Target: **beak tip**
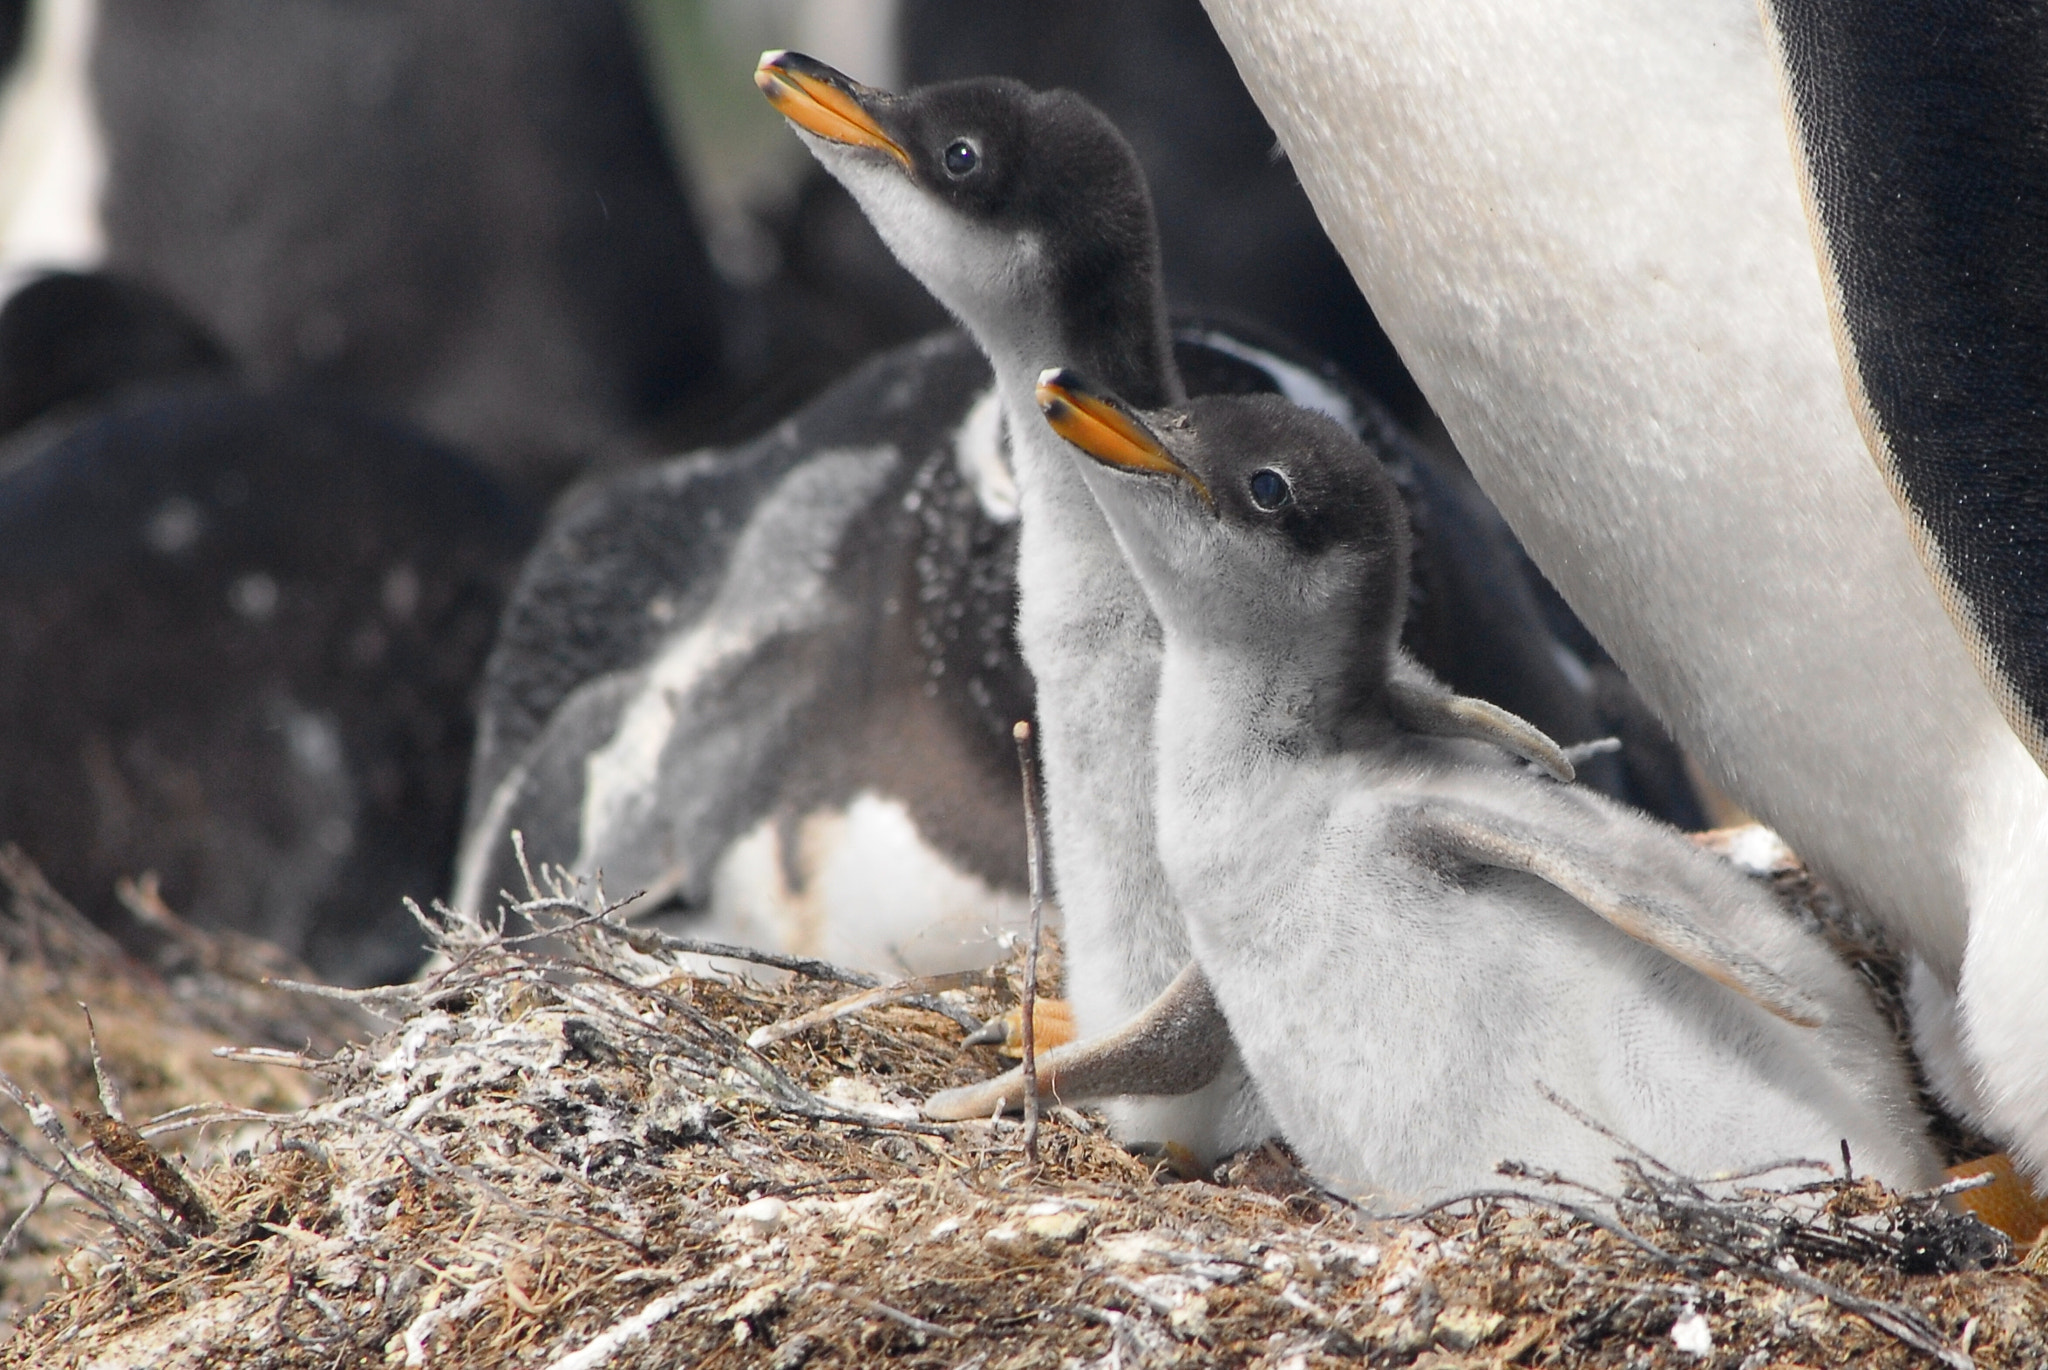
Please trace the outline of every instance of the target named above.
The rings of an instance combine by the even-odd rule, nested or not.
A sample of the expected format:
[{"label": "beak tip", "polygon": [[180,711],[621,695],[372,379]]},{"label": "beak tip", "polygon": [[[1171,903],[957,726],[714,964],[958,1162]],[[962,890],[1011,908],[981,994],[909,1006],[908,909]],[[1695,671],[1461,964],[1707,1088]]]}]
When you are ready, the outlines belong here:
[{"label": "beak tip", "polygon": [[1057,411],[1071,407],[1076,393],[1086,393],[1077,374],[1066,367],[1054,367],[1043,370],[1037,379],[1035,393],[1041,410],[1049,416],[1054,416]]},{"label": "beak tip", "polygon": [[783,49],[763,50],[754,72],[755,84],[778,111],[801,130],[829,142],[884,152],[908,171],[914,165],[910,155],[876,120],[867,100],[884,94],[862,86],[833,69],[801,53]]}]

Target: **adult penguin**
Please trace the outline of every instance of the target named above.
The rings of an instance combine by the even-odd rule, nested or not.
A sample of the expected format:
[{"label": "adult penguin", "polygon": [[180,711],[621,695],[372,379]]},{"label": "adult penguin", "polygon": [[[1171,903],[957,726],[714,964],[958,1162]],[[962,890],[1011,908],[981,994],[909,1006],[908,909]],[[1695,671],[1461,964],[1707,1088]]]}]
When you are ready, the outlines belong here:
[{"label": "adult penguin", "polygon": [[1945,1101],[2042,1173],[2048,1152],[2048,781],[2041,772],[2044,528],[2036,470],[2048,381],[2040,340],[2044,297],[2038,218],[2048,160],[2039,129],[2038,27],[1958,4],[1694,5],[1484,3],[1451,10],[1399,0],[1206,0],[1207,7],[1383,323],[1479,479],[1547,574],[1719,785],[1773,826],[1911,950],[1914,1039]]}]

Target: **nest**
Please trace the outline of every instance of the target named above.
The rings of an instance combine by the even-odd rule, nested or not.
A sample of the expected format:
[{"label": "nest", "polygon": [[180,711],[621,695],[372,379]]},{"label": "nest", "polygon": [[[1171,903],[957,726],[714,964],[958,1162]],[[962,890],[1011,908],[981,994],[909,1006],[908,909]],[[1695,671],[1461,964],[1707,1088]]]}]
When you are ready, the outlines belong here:
[{"label": "nest", "polygon": [[[1052,1107],[1028,1164],[1018,1123],[927,1124],[917,1101],[1001,1067],[993,1050],[960,1048],[961,1031],[1017,1001],[1013,972],[886,986],[818,962],[704,946],[627,927],[598,894],[552,880],[494,927],[430,916],[441,964],[417,985],[340,994],[391,1023],[382,1033],[332,1050],[256,1054],[264,1070],[296,1066],[321,1097],[291,1110],[230,1107],[129,1127],[111,1078],[72,1128],[28,1085],[11,1086],[37,1129],[8,1137],[17,1163],[68,1194],[97,1225],[59,1265],[60,1285],[0,1348],[4,1366],[324,1367],[950,1366],[1396,1365],[1441,1366],[2022,1366],[2048,1362],[2048,1287],[1989,1228],[1833,1168],[1790,1192],[1676,1176],[1618,1140],[1615,1177],[1537,1176],[1507,1165],[1497,1188],[1414,1214],[1378,1217],[1318,1189],[1274,1143],[1233,1159],[1211,1177],[1121,1148],[1088,1113]],[[182,1167],[158,1150],[173,1135],[188,1140]]]}]

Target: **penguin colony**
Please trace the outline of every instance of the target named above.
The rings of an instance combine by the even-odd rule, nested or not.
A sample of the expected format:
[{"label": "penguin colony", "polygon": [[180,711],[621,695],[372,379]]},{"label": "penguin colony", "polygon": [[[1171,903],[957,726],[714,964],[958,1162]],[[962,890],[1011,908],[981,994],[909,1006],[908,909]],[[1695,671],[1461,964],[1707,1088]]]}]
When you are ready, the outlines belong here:
[{"label": "penguin colony", "polygon": [[[1541,755],[1517,719],[1456,727],[1474,717],[1398,652],[1408,561],[1398,496],[1369,454],[1277,399],[1157,406],[1187,454],[1171,449],[1126,408],[1045,365],[1065,359],[1172,398],[1158,326],[1090,329],[1085,307],[1141,323],[1146,302],[1118,304],[1142,276],[1144,199],[1082,195],[1086,235],[1034,216],[1030,151],[1057,146],[1065,173],[1116,177],[1121,141],[1079,102],[996,82],[960,82],[892,98],[798,54],[769,53],[758,81],[898,254],[988,351],[1013,427],[1019,509],[1019,638],[1035,679],[1055,874],[1065,920],[1069,995],[1084,1042],[1047,1058],[1055,1082],[1075,1094],[1128,1089],[1111,1115],[1124,1134],[1216,1154],[1278,1129],[1329,1183],[1398,1199],[1430,1197],[1482,1180],[1508,1152],[1568,1168],[1603,1162],[1612,1144],[1543,1097],[1556,1087],[1613,1130],[1701,1172],[1767,1163],[1792,1148],[1827,1151],[1846,1138],[1894,1183],[1920,1184],[1936,1165],[1890,1036],[1843,967],[1742,879],[1653,822],[1511,768],[1505,749]],[[1012,1098],[1009,1080],[933,1099],[934,1116],[965,1117]],[[1084,471],[1065,438],[1121,474]]]},{"label": "penguin colony", "polygon": [[[762,943],[876,970],[944,971],[986,962],[996,933],[1022,919],[1024,886],[1010,724],[1031,711],[1031,680],[1016,643],[1018,497],[1010,450],[1040,427],[1028,396],[1038,352],[994,378],[972,342],[954,335],[912,345],[870,362],[753,444],[671,460],[592,484],[554,521],[516,590],[487,676],[456,906],[473,910],[518,879],[509,834],[521,832],[530,855],[604,877],[612,890],[646,890],[665,918],[713,940]],[[1113,252],[1119,299],[1062,301],[1028,287],[994,291],[1007,266],[997,238],[950,244],[965,269],[992,282],[976,315],[987,352],[1009,358],[1035,328],[1128,352],[1149,393],[1173,387],[1280,390],[1339,416],[1367,437],[1413,497],[1418,581],[1428,587],[1407,624],[1414,652],[1460,690],[1524,711],[1545,730],[1575,743],[1606,731],[1608,696],[1546,621],[1511,543],[1443,459],[1407,437],[1370,399],[1275,344],[1199,321],[1169,332],[1143,177],[1116,131],[1079,101],[1032,102],[1021,85],[980,82],[1012,115],[984,150],[1009,165],[1037,231],[1077,253]],[[1638,800],[1642,771],[1595,757],[1590,778]],[[1103,214],[1072,219],[1073,175],[1090,157],[1101,164],[1087,184]],[[1105,722],[1103,746],[1126,747]]]},{"label": "penguin colony", "polygon": [[[455,900],[473,910],[509,879],[507,834],[648,899],[689,929],[891,969],[979,962],[1023,907],[1008,723],[1036,710],[1082,1040],[1046,1060],[1070,1093],[1114,1095],[1119,1132],[1217,1154],[1281,1129],[1336,1184],[1410,1197],[1483,1172],[1491,1149],[1573,1163],[1605,1148],[1520,1083],[1535,1078],[1654,1148],[1672,1133],[1675,1088],[1726,1125],[1671,1140],[1669,1157],[1775,1153],[1766,1136],[1845,1138],[1887,1179],[1916,1183],[1932,1164],[1897,1063],[1837,967],[1730,874],[1586,787],[1695,821],[1676,755],[1463,477],[1326,369],[1250,332],[1166,316],[1152,209],[1130,148],[1085,102],[984,79],[887,96],[795,54],[770,54],[757,80],[910,273],[967,327],[879,358],[757,442],[642,467],[574,493],[527,564],[487,672]],[[1930,4],[1864,16],[1718,7],[1665,18],[1549,6],[1456,25],[1397,0],[1209,6],[1432,404],[1533,553],[1726,789],[1772,822],[1912,946],[1916,1045],[1950,1106],[2039,1166],[2048,1155],[2042,1066],[2043,697],[2029,435],[2044,406],[2028,326],[1984,280],[2028,282],[2029,161],[1986,156],[1997,108],[1935,109],[1926,89],[2024,92],[2025,56],[1985,43],[1948,58],[1913,40]],[[465,693],[527,516],[448,436],[530,496],[721,375],[714,293],[613,8],[494,31],[485,68],[547,68],[635,98],[564,101],[522,163],[472,158],[493,86],[457,91],[416,64],[496,19],[455,0],[384,18],[296,5],[279,26],[215,4],[170,27],[136,0],[55,0],[0,9],[36,69],[12,82],[3,143],[36,92],[55,93],[51,148],[5,223],[8,264],[113,265],[199,308],[113,274],[47,276],[0,313],[0,512],[10,796],[72,795],[11,820],[100,844],[77,884],[160,864],[200,917],[261,929],[357,980],[397,972],[404,941],[350,913],[431,884],[452,824]],[[1422,984],[1472,1009],[1436,1061],[1390,1053]],[[1415,1087],[1461,1079],[1471,1145],[1383,1118],[1442,1119]],[[1477,927],[1402,971],[1372,937]],[[1575,986],[1580,1014],[1510,1013],[1496,1000]],[[227,51],[262,80],[196,100]],[[1546,975],[1483,953],[1518,940],[1556,953]],[[1004,1079],[931,1106],[979,1111],[1015,1096]],[[321,209],[318,194],[408,207],[394,220]],[[224,688],[153,693],[138,680],[190,678],[203,659]],[[1273,400],[1187,398],[1256,391],[1322,409],[1349,437]],[[313,199],[255,195],[311,164]],[[333,156],[336,108],[368,151]],[[1556,745],[1624,732],[1622,756]],[[1746,576],[1695,574],[1737,546]],[[445,202],[409,203],[403,183],[455,188]],[[279,87],[293,119],[251,119]],[[493,203],[562,212],[514,224]]]}]

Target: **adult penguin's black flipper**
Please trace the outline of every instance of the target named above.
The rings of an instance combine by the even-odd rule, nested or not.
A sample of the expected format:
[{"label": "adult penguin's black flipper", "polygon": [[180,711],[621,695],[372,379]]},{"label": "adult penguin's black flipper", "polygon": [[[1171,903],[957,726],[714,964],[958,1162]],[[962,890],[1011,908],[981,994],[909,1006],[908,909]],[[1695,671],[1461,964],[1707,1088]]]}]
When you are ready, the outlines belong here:
[{"label": "adult penguin's black flipper", "polygon": [[2048,766],[2048,30],[2034,7],[2013,1],[1772,0],[1764,7],[1785,81],[1787,105],[1851,396],[1871,451],[1908,516],[1921,557],[2008,719],[2037,760]]}]

